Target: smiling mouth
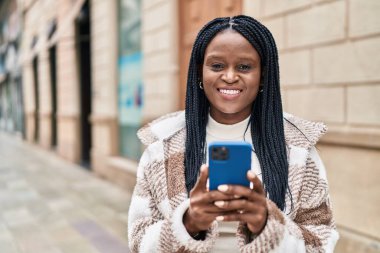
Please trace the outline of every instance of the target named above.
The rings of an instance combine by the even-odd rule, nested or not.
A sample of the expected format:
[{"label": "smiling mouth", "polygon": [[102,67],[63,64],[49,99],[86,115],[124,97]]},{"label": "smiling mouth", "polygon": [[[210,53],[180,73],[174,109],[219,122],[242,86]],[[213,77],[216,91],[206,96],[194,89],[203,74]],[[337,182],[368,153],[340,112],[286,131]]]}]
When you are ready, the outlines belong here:
[{"label": "smiling mouth", "polygon": [[242,92],[242,90],[236,89],[216,89],[221,93],[227,95],[236,95]]}]

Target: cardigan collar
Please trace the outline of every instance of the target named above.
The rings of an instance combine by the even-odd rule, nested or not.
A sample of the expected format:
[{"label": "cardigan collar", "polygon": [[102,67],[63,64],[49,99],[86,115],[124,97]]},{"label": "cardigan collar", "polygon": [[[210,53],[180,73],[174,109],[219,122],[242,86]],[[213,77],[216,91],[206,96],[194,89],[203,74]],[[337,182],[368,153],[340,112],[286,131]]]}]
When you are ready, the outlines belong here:
[{"label": "cardigan collar", "polygon": [[[327,127],[322,122],[314,122],[299,118],[288,113],[284,113],[284,126],[286,145],[288,146],[294,146],[307,149],[312,146],[314,146],[321,137],[327,131]],[[160,140],[163,141],[172,137],[185,128],[185,111],[179,111],[165,115],[147,124],[138,131],[137,135],[144,145],[148,145]]]}]

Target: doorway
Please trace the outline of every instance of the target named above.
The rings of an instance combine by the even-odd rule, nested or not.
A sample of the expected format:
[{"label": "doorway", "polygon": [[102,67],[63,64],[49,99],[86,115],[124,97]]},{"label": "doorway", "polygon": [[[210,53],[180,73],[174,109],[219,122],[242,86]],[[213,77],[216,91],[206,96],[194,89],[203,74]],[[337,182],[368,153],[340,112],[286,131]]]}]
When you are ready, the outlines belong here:
[{"label": "doorway", "polygon": [[90,155],[92,144],[92,138],[91,140],[92,132],[91,125],[89,119],[92,108],[91,67],[91,34],[90,11],[90,5],[88,0],[87,0],[83,6],[76,20],[76,36],[77,52],[79,67],[80,93],[80,109],[81,113],[80,120],[81,144],[81,165],[89,169],[90,167]]},{"label": "doorway", "polygon": [[33,60],[32,65],[33,71],[34,91],[34,104],[35,108],[34,115],[34,138],[33,138],[36,143],[39,141],[39,95],[39,86],[38,67],[38,57],[35,57]]},{"label": "doorway", "polygon": [[50,71],[51,91],[51,107],[52,105],[51,112],[51,147],[56,150],[57,144],[57,86],[56,65],[56,47],[54,44],[49,50]]}]

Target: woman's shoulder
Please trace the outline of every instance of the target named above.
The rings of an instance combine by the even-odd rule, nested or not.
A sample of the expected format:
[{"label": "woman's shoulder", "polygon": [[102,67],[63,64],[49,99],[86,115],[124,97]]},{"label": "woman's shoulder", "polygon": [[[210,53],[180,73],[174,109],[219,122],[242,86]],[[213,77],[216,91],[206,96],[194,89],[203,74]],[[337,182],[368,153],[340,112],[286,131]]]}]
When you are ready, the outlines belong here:
[{"label": "woman's shoulder", "polygon": [[162,116],[156,119],[142,127],[137,133],[139,138],[144,145],[149,145],[157,141],[165,139],[173,135],[185,127],[185,111],[179,111],[171,113]]},{"label": "woman's shoulder", "polygon": [[320,122],[316,122],[304,119],[284,112],[284,125],[285,137],[287,144],[307,148],[315,145],[318,141],[327,131],[327,127],[324,123]]}]

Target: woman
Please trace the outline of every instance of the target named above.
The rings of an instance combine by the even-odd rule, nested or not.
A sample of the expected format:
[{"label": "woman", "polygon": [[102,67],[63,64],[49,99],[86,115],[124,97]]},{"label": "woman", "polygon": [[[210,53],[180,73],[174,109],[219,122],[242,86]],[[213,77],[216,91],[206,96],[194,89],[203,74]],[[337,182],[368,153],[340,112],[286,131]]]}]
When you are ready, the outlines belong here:
[{"label": "woman", "polygon": [[[147,148],[140,161],[135,189],[130,208],[128,233],[131,250],[135,252],[208,252],[222,248],[227,252],[333,252],[338,236],[332,216],[324,167],[314,146],[326,129],[323,124],[306,121],[287,114],[283,116],[280,92],[277,49],[273,37],[267,28],[253,18],[245,16],[238,16],[231,18],[217,18],[205,25],[199,33],[194,44],[190,62],[187,87],[185,112],[173,113],[154,121],[139,131],[138,135]],[[235,185],[223,185],[214,191],[207,190],[208,166],[203,164],[207,161],[207,144],[215,140],[243,140],[252,144],[252,169],[246,176],[254,185],[253,189]],[[224,228],[230,222],[238,222],[236,230],[236,245],[217,240],[220,225]]]}]

